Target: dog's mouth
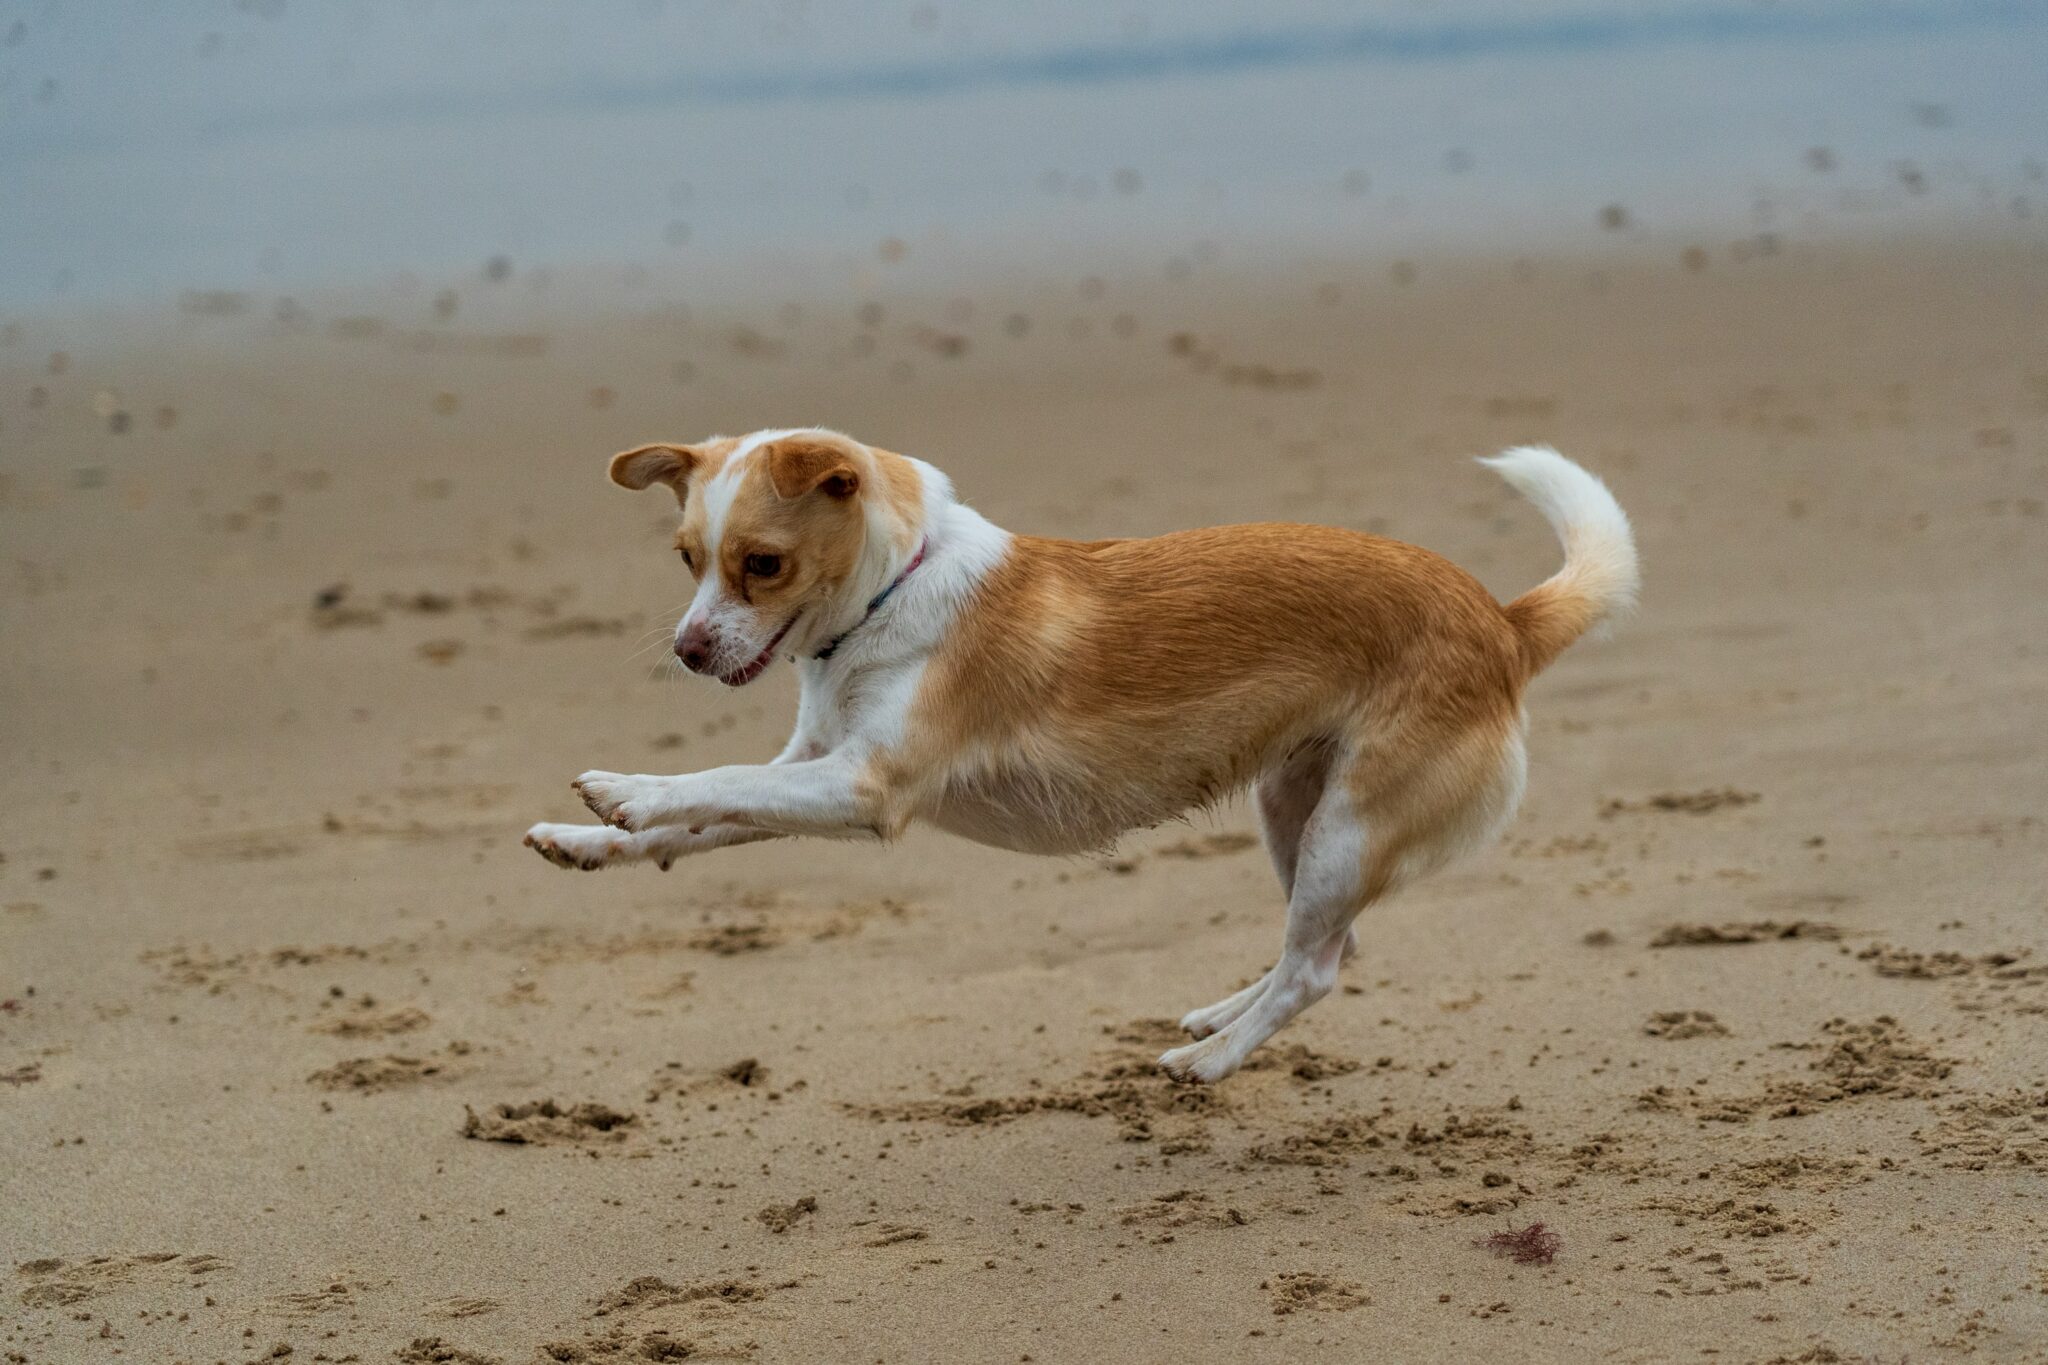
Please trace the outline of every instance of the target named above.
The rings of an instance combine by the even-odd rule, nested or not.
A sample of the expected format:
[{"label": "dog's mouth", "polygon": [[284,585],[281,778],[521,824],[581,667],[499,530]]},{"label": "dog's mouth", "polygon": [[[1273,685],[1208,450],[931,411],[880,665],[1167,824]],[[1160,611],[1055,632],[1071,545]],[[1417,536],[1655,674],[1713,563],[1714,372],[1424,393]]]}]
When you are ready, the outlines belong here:
[{"label": "dog's mouth", "polygon": [[793,616],[771,639],[755,658],[745,666],[732,672],[717,674],[719,681],[728,686],[736,688],[746,685],[761,675],[773,661],[774,652],[796,622]]}]

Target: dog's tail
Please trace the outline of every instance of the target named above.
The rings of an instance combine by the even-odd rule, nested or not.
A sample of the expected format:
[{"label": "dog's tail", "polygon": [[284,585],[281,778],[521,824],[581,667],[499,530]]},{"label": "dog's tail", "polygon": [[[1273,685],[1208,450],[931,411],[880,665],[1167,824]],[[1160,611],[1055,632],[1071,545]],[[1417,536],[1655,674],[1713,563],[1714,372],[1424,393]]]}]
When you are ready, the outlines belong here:
[{"label": "dog's tail", "polygon": [[1523,446],[1481,460],[1540,509],[1563,542],[1566,562],[1560,571],[1503,608],[1519,638],[1526,670],[1532,677],[1589,629],[1627,613],[1635,605],[1640,581],[1636,549],[1627,515],[1601,480],[1549,447]]}]

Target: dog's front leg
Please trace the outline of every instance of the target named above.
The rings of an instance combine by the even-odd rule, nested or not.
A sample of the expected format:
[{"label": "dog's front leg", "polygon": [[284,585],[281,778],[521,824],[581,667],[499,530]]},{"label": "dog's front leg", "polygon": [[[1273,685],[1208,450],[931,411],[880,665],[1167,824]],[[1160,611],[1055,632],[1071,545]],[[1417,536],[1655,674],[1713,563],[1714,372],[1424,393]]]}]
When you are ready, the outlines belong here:
[{"label": "dog's front leg", "polygon": [[869,766],[841,753],[813,760],[768,766],[733,766],[673,777],[588,772],[573,784],[588,805],[607,823],[632,832],[673,824],[697,831],[722,824],[781,834],[836,838],[885,837],[896,832],[902,822],[891,815],[879,783],[869,776]]},{"label": "dog's front leg", "polygon": [[634,862],[655,862],[664,872],[679,858],[720,848],[779,838],[775,832],[719,824],[695,833],[679,825],[659,826],[633,834],[610,825],[578,825],[544,822],[529,828],[523,843],[559,867],[589,871]]}]

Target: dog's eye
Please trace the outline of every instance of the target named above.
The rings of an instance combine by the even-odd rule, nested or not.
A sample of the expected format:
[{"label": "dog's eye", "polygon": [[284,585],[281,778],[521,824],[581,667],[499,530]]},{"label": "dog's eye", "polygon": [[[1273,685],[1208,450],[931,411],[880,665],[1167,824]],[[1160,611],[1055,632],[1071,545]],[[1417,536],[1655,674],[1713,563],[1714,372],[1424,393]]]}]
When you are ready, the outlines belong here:
[{"label": "dog's eye", "polygon": [[679,553],[684,564],[687,570],[694,574],[696,571],[694,558],[691,552],[687,549],[679,549]]},{"label": "dog's eye", "polygon": [[764,578],[772,578],[781,571],[781,561],[778,555],[756,553],[748,555],[744,562],[745,572],[750,576]]}]

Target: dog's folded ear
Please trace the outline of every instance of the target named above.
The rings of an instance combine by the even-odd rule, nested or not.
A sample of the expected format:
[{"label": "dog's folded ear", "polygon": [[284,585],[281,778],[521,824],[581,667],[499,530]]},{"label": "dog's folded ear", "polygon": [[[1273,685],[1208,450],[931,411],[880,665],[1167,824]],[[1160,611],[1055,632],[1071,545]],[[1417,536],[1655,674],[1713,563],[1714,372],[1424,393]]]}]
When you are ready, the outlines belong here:
[{"label": "dog's folded ear", "polygon": [[861,478],[850,451],[831,444],[801,439],[777,442],[766,452],[771,482],[778,496],[787,500],[816,489],[837,500],[851,498],[860,488]]},{"label": "dog's folded ear", "polygon": [[658,483],[669,485],[680,503],[685,499],[687,481],[699,458],[698,452],[687,446],[668,444],[650,444],[621,452],[611,458],[608,471],[611,482],[638,492]]}]

